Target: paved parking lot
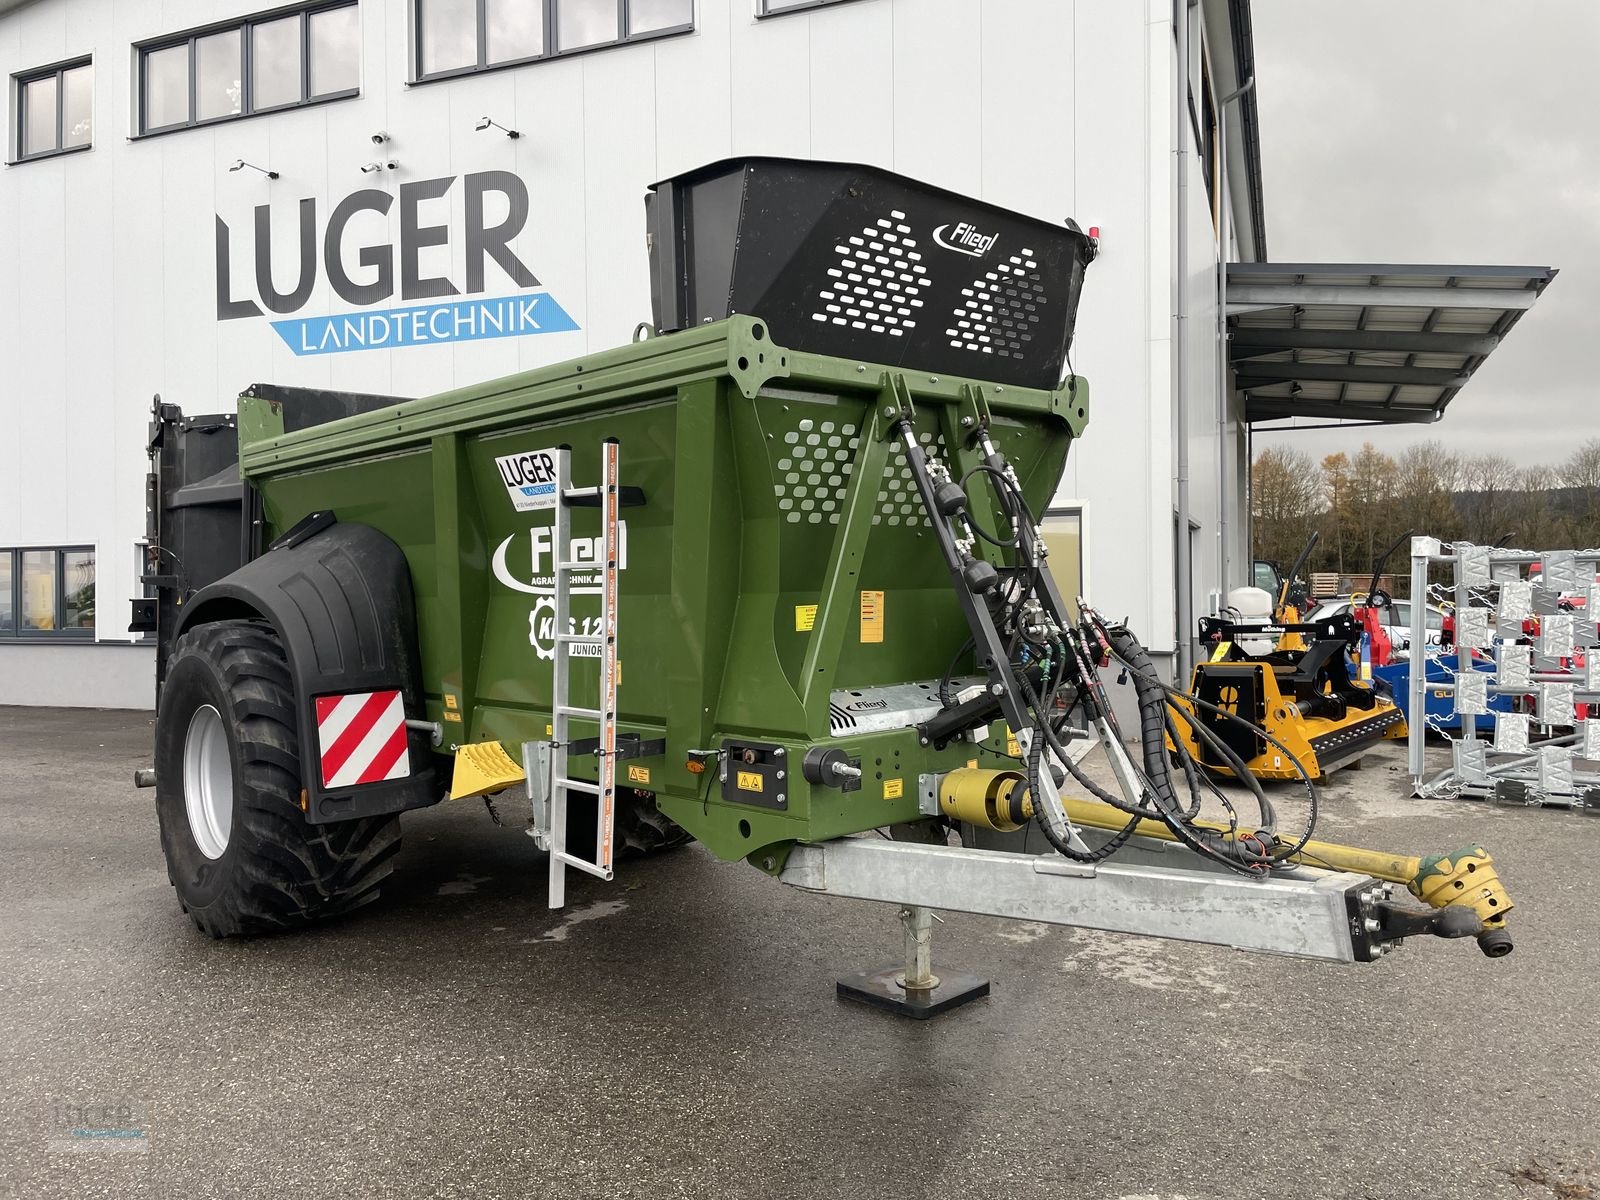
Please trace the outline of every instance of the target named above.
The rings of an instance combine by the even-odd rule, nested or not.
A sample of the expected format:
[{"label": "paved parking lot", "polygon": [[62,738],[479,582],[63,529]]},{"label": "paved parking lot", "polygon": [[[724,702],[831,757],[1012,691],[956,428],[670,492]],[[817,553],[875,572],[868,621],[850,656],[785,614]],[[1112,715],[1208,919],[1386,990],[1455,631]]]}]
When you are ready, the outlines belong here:
[{"label": "paved parking lot", "polygon": [[[1547,811],[1405,801],[1395,751],[1327,788],[1326,837],[1418,851],[1489,845],[1517,904],[1517,952],[1491,963],[1469,943],[1418,942],[1373,968],[1335,966],[953,915],[936,933],[936,959],[990,975],[992,998],[923,1025],[836,1002],[834,977],[895,956],[893,910],[800,894],[693,849],[625,869],[614,886],[582,879],[569,912],[546,911],[541,859],[522,835],[493,826],[475,801],[409,815],[399,868],[378,907],[309,933],[237,943],[206,940],[181,915],[164,875],[150,794],[130,787],[132,768],[148,762],[148,714],[0,708],[0,1195],[20,1197],[334,1196],[923,1197],[1592,1197],[1600,1187],[1600,950],[1595,939],[1600,820]],[[66,1129],[84,1120],[130,1130],[117,1151],[68,1152]]]}]

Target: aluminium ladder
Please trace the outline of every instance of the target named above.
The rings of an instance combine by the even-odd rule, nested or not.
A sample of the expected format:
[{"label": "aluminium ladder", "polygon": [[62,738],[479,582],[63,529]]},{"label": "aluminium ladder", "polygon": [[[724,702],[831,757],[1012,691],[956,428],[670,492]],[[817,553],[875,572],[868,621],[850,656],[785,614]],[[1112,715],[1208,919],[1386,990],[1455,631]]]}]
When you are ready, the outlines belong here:
[{"label": "aluminium ladder", "polygon": [[[598,487],[572,488],[570,448],[556,450],[556,503],[554,507],[554,619],[551,739],[545,803],[534,799],[533,832],[536,842],[549,852],[548,906],[553,910],[565,906],[565,868],[572,867],[608,881],[613,879],[613,847],[617,745],[617,582],[619,558],[619,443],[613,438],[602,442],[602,481]],[[573,793],[594,798],[598,807],[593,861],[567,851],[567,802]],[[596,647],[600,664],[599,699],[595,709],[570,704],[570,663],[575,646]],[[593,632],[572,632],[573,574],[597,569],[601,577],[599,629]],[[599,563],[572,560],[571,508],[597,506],[601,509],[602,552]],[[570,731],[573,720],[597,721],[597,784],[569,776],[569,758],[574,742]]]}]

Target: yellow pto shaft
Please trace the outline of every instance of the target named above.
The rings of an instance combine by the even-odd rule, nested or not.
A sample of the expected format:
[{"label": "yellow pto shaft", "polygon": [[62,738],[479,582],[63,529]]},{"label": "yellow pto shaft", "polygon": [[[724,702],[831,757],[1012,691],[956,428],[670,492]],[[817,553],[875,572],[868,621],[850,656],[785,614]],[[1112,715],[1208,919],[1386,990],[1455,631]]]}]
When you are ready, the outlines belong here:
[{"label": "yellow pto shaft", "polygon": [[[1486,931],[1479,943],[1493,957],[1510,950],[1510,939],[1504,928],[1513,904],[1498,878],[1491,857],[1481,846],[1471,845],[1448,855],[1405,856],[1322,841],[1310,841],[1288,860],[1306,866],[1357,873],[1405,885],[1412,894],[1438,910],[1451,906],[1466,907],[1477,915]],[[1119,830],[1127,824],[1127,815],[1101,802],[1063,797],[1063,805],[1071,822],[1096,829]],[[1177,839],[1163,823],[1146,819],[1136,829],[1137,835],[1169,842]],[[1227,826],[1212,822],[1194,821],[1195,826],[1227,833]]]}]

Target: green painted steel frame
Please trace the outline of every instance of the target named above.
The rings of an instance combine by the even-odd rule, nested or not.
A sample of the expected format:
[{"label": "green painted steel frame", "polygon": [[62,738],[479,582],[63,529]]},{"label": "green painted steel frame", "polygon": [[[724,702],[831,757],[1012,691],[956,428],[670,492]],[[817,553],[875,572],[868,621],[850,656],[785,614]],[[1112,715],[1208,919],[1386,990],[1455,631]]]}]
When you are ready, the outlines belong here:
[{"label": "green painted steel frame", "polygon": [[[888,433],[902,411],[915,410],[919,428],[940,439],[952,470],[962,476],[979,461],[972,435],[984,427],[1009,444],[1031,504],[1040,509],[1055,491],[1069,446],[1088,421],[1087,385],[1078,377],[1047,393],[797,352],[773,344],[759,318],[738,317],[546,368],[286,434],[278,404],[248,396],[240,398],[241,471],[261,491],[268,538],[316,507],[382,527],[406,552],[416,586],[429,718],[445,724],[444,752],[466,742],[495,738],[510,746],[547,736],[548,706],[502,665],[533,640],[527,626],[509,627],[491,570],[507,501],[484,490],[493,455],[520,436],[573,442],[598,419],[660,447],[651,486],[671,508],[664,557],[657,528],[641,520],[636,551],[660,561],[632,574],[664,611],[654,628],[673,631],[639,651],[624,620],[624,660],[647,659],[651,677],[634,692],[662,698],[655,709],[630,707],[625,672],[622,727],[648,738],[665,738],[668,754],[633,763],[666,812],[723,858],[748,857],[766,870],[780,870],[785,846],[917,819],[917,776],[977,759],[999,766],[993,751],[962,742],[935,754],[908,729],[830,738],[830,696],[855,682],[839,677],[864,581],[916,572],[922,588],[903,605],[947,654],[964,634],[955,597],[927,583],[945,578],[933,544],[896,529],[886,562],[867,559],[893,446]],[[814,588],[815,620],[802,647],[774,632],[797,593],[783,588],[780,543],[787,537],[822,538],[829,526],[786,529],[774,506],[777,423],[818,405],[858,414],[861,434]],[[725,802],[715,770],[699,777],[688,770],[687,752],[742,737],[781,742],[793,763],[819,741],[839,746],[863,762],[863,788],[846,793],[789,779],[786,808]],[[927,646],[876,647],[873,684],[927,678]],[[727,481],[737,481],[739,503],[728,503]]]}]

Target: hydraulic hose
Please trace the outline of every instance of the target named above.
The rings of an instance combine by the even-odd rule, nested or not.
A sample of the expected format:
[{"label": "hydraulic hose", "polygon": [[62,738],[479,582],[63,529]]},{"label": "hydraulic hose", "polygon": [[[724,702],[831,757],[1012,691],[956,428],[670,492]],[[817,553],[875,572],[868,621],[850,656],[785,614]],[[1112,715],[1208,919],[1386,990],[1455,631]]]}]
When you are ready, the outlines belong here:
[{"label": "hydraulic hose", "polygon": [[1129,666],[1140,713],[1141,748],[1146,775],[1162,819],[1180,841],[1194,851],[1244,874],[1258,875],[1271,867],[1268,856],[1249,852],[1241,843],[1228,840],[1220,831],[1200,830],[1192,827],[1172,786],[1165,751],[1167,697],[1155,674],[1154,665],[1144,647],[1123,626],[1105,629],[1112,651]]},{"label": "hydraulic hose", "polygon": [[[1180,689],[1162,683],[1152,672],[1143,676],[1149,685],[1158,689],[1164,694],[1179,699],[1250,730],[1280,750],[1299,775],[1309,797],[1309,811],[1305,833],[1294,844],[1279,842],[1272,856],[1273,860],[1280,863],[1297,853],[1309,842],[1314,832],[1320,809],[1320,798],[1314,782],[1292,751],[1269,731],[1221,707]],[[1124,662],[1135,676],[1142,674],[1124,657]],[[1253,778],[1246,769],[1240,778]],[[1192,721],[1191,727],[1199,729]]]}]

